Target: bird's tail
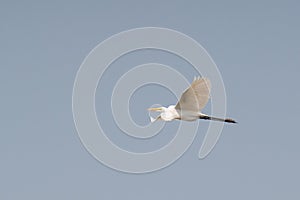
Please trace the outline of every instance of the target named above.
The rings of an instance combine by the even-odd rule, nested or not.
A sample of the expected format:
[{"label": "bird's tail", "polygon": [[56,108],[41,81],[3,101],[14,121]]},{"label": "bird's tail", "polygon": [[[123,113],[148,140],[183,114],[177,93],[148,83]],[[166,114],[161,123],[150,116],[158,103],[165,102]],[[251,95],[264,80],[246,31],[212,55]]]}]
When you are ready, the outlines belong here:
[{"label": "bird's tail", "polygon": [[227,118],[224,119],[210,116],[205,115],[201,115],[200,114],[199,119],[209,120],[218,121],[230,123],[237,123],[235,120]]}]

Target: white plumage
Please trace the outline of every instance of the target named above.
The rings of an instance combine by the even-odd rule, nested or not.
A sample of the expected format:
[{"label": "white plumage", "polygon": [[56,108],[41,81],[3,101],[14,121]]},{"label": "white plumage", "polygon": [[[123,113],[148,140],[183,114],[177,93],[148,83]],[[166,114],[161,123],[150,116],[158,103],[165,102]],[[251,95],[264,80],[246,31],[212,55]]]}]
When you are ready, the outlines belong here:
[{"label": "white plumage", "polygon": [[184,91],[179,101],[176,105],[171,105],[168,107],[149,108],[148,111],[156,111],[162,113],[155,119],[150,117],[151,122],[155,122],[155,121],[160,119],[166,121],[171,121],[175,119],[187,121],[194,121],[198,119],[202,119],[220,121],[231,123],[237,123],[231,119],[223,119],[209,116],[204,114],[200,112],[205,106],[210,98],[210,94],[211,84],[208,78],[204,78],[196,77],[191,84],[191,86]]}]

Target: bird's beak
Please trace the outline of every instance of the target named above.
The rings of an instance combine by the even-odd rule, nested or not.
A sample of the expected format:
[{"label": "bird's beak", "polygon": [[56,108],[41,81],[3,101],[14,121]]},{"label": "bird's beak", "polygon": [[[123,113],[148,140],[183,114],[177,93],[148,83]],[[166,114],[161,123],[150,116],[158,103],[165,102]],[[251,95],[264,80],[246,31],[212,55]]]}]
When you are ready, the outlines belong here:
[{"label": "bird's beak", "polygon": [[157,108],[148,108],[148,111],[159,111],[163,110],[159,107]]}]

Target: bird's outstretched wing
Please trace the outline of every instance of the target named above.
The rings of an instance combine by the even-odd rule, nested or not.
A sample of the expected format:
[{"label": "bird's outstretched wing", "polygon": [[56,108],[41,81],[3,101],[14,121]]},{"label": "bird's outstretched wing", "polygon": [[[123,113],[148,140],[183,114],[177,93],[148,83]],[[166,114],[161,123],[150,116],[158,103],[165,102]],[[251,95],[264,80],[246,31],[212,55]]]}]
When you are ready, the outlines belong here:
[{"label": "bird's outstretched wing", "polygon": [[211,86],[210,82],[208,78],[204,78],[196,77],[189,88],[185,90],[185,91],[181,96],[180,100],[179,101],[175,107],[176,110],[184,111],[199,112],[207,103],[210,97],[210,90]]}]

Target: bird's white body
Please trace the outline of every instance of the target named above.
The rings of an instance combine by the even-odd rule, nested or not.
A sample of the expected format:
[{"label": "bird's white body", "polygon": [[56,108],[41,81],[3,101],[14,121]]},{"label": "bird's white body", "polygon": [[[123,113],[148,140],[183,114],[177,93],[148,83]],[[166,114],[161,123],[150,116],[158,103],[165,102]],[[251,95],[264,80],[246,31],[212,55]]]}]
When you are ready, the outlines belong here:
[{"label": "bird's white body", "polygon": [[[166,108],[167,107],[161,107],[162,109],[162,113],[161,111],[160,118],[164,121],[171,121],[176,119],[180,120],[189,121],[194,121],[198,119],[202,116],[208,116],[200,112],[184,111],[176,110],[176,109],[175,105],[170,105],[170,106]],[[182,113],[183,112],[185,113]]]},{"label": "bird's white body", "polygon": [[175,110],[175,105],[170,105],[168,108],[162,107],[163,111],[160,116],[162,120],[167,121],[171,121],[175,119],[179,119],[180,117],[180,116],[176,109]]}]

